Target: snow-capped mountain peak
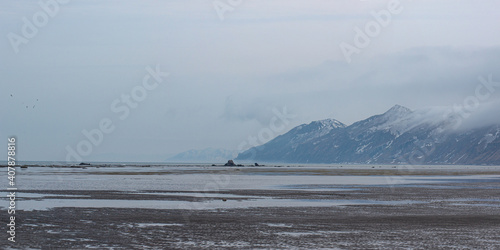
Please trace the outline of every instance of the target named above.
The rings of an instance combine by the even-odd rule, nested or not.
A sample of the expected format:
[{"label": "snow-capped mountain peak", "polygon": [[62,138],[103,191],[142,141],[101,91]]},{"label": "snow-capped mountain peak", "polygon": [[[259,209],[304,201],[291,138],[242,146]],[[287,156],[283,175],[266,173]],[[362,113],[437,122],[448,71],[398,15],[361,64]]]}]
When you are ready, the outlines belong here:
[{"label": "snow-capped mountain peak", "polygon": [[316,123],[320,124],[321,127],[328,129],[340,128],[344,128],[347,126],[338,120],[329,118],[330,119],[326,119],[313,122],[311,123]]},{"label": "snow-capped mountain peak", "polygon": [[403,106],[399,105],[395,105],[383,114],[382,116],[388,120],[396,120],[404,117],[410,115],[413,111]]}]

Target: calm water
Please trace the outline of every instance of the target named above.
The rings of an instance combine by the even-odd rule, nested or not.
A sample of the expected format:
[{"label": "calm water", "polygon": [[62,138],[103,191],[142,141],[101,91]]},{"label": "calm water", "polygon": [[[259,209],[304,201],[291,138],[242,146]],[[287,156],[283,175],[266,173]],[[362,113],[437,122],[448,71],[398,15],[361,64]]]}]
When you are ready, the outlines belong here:
[{"label": "calm water", "polygon": [[[316,199],[292,199],[280,197],[223,193],[238,190],[260,190],[277,191],[290,190],[298,192],[357,192],[361,189],[372,186],[379,187],[388,187],[402,185],[417,187],[439,184],[443,189],[452,188],[461,183],[500,182],[500,168],[492,166],[417,166],[407,167],[360,165],[341,166],[337,165],[328,166],[322,165],[295,165],[288,167],[213,167],[209,165],[154,165],[150,167],[141,167],[125,164],[120,166],[95,168],[30,167],[26,169],[18,169],[16,177],[18,205],[18,209],[26,210],[49,209],[55,207],[112,207],[135,208],[188,209],[244,208],[246,207],[317,206],[357,205],[372,204],[393,205],[399,202],[408,204],[416,201],[392,201]],[[196,198],[212,198],[205,201],[161,200],[128,200],[124,198],[116,200],[97,199],[78,195],[57,195],[44,193],[44,190],[91,190],[118,191],[131,194],[167,196],[186,196]],[[4,197],[0,202],[0,207],[6,208],[7,201]],[[7,193],[2,191],[1,196],[6,197]]]}]

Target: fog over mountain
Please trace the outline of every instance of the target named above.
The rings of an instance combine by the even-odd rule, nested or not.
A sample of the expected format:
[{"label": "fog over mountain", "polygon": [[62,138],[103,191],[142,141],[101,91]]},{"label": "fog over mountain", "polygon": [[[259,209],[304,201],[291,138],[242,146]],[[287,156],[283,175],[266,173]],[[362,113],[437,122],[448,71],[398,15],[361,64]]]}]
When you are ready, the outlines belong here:
[{"label": "fog over mountain", "polygon": [[473,112],[466,112],[461,115],[461,117],[466,117],[457,129],[461,130],[467,130],[484,127],[497,124],[500,124],[500,115],[495,115],[500,113],[500,100],[496,100],[491,102],[483,103],[476,108]]},{"label": "fog over mountain", "polygon": [[[477,115],[464,117],[464,113],[457,113],[455,108],[430,108],[413,111],[400,105],[396,105],[384,113],[373,116],[346,126],[337,120],[329,119],[301,125],[261,146],[255,147],[239,154],[236,160],[245,161],[254,161],[296,163],[317,163],[406,164],[500,164],[500,123],[497,119],[486,122],[474,121],[482,116]],[[499,112],[493,112],[489,116],[497,116]],[[492,112],[492,110],[485,109],[480,112]]]}]

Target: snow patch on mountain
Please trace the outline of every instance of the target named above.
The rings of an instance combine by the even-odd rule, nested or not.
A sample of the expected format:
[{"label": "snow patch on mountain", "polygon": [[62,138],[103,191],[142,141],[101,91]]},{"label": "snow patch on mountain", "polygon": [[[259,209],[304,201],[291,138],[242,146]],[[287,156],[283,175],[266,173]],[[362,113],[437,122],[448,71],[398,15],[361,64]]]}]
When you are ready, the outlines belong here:
[{"label": "snow patch on mountain", "polygon": [[396,138],[405,133],[414,129],[423,127],[424,126],[433,128],[433,133],[438,134],[455,130],[454,125],[450,120],[448,114],[451,114],[451,108],[434,107],[416,110],[415,112],[401,106],[397,105],[383,115],[386,120],[385,122],[377,126],[372,130],[383,130],[388,131],[396,137]]},{"label": "snow patch on mountain", "polygon": [[310,141],[328,134],[334,129],[345,128],[346,125],[337,120],[333,119],[323,119],[325,120],[314,121],[308,124],[304,124],[299,126],[294,129],[297,134],[290,141],[291,146],[294,150],[301,144]]}]

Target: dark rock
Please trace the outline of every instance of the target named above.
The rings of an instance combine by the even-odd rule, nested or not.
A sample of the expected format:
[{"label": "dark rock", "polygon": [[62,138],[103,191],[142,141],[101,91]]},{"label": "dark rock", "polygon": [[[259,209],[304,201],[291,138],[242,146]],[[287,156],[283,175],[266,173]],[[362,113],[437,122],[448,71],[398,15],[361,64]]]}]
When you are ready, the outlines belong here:
[{"label": "dark rock", "polygon": [[257,163],[254,163],[255,166],[261,166]]},{"label": "dark rock", "polygon": [[228,160],[228,162],[223,166],[237,166],[234,162],[233,160]]}]

